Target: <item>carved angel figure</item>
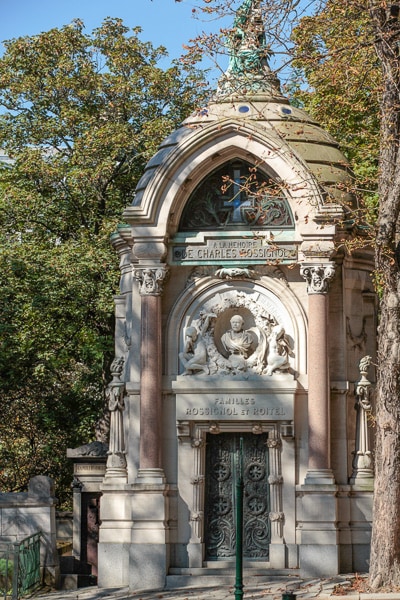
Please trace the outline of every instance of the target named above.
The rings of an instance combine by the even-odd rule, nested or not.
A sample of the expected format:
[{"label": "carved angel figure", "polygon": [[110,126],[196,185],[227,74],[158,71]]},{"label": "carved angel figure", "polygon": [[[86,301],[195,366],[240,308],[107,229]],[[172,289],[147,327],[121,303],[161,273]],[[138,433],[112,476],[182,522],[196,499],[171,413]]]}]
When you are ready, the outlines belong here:
[{"label": "carved angel figure", "polygon": [[207,363],[208,360],[206,344],[203,338],[203,336],[209,325],[211,318],[215,318],[215,314],[209,314],[207,315],[201,314],[201,328],[200,333],[195,326],[188,327],[185,332],[185,338],[184,351],[179,354],[179,358],[185,369],[183,375],[191,375],[196,371],[197,371],[209,374],[209,369]]},{"label": "carved angel figure", "polygon": [[285,336],[285,330],[282,325],[278,324],[272,328],[270,335],[268,337],[268,344],[269,344],[267,360],[267,366],[263,373],[271,376],[275,370],[281,368],[288,366],[288,357],[290,353],[290,348]]}]

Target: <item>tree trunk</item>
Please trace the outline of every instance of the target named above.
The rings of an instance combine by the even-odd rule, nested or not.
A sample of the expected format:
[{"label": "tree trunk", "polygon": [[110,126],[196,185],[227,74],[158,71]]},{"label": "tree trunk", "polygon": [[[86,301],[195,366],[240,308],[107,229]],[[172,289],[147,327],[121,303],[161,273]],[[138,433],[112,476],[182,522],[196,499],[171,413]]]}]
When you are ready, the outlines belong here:
[{"label": "tree trunk", "polygon": [[389,4],[380,0],[369,0],[369,8],[375,35],[375,45],[383,73],[383,86],[381,104],[381,141],[379,187],[379,211],[376,235],[375,264],[378,287],[381,293],[380,322],[378,332],[378,360],[376,406],[375,481],[370,567],[370,583],[373,588],[400,585],[400,276],[396,253],[398,246],[398,232],[400,201],[400,155],[399,151],[400,129],[400,113],[399,0]]},{"label": "tree trunk", "polygon": [[[375,482],[370,567],[370,582],[373,587],[400,585],[400,384],[399,369],[400,312],[399,308],[400,290],[398,272],[393,278],[392,286],[386,280],[382,297],[378,343],[378,372],[376,406]],[[381,258],[378,251],[377,262],[378,269],[393,270],[388,257]]]}]

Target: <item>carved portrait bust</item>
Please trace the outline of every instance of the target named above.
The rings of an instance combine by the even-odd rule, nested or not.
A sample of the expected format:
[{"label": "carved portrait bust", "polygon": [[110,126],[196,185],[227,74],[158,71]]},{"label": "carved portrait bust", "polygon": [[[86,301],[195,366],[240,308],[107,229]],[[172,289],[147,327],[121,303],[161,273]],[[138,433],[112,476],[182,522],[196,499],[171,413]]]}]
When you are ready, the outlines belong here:
[{"label": "carved portrait bust", "polygon": [[183,349],[179,354],[179,360],[184,370],[182,375],[223,376],[245,377],[254,376],[270,376],[279,371],[287,371],[290,367],[289,357],[293,355],[291,343],[286,334],[283,324],[278,322],[275,316],[267,312],[255,302],[252,295],[237,291],[235,297],[226,299],[221,303],[212,306],[212,311],[200,310],[197,317],[184,331]]}]

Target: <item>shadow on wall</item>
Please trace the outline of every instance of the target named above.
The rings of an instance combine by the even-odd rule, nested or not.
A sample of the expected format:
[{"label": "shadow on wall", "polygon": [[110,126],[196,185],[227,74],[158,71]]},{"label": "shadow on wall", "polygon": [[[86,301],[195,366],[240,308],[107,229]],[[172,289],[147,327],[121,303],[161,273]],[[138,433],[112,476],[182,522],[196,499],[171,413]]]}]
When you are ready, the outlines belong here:
[{"label": "shadow on wall", "polygon": [[0,541],[19,541],[38,532],[42,533],[40,549],[40,562],[42,581],[50,586],[58,588],[60,579],[59,566],[59,561],[56,544],[56,530],[55,509],[57,501],[54,495],[54,483],[48,476],[35,476],[29,482],[28,492],[12,493],[0,493]]}]

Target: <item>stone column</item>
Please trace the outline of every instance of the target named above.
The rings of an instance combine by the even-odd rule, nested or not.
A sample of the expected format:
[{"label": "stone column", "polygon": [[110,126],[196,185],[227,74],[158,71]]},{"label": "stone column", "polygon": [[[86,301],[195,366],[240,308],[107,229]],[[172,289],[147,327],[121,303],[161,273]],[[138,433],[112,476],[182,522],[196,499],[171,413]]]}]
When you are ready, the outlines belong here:
[{"label": "stone column", "polygon": [[307,290],[309,297],[308,320],[309,325],[308,340],[308,406],[309,450],[308,469],[305,484],[331,484],[335,482],[330,466],[330,422],[329,415],[330,405],[329,400],[328,341],[327,310],[328,300],[327,296],[329,284],[334,275],[335,267],[334,263],[325,263],[321,264],[302,264],[300,272],[307,283]]},{"label": "stone column", "polygon": [[268,477],[268,482],[270,486],[270,492],[271,504],[269,517],[271,525],[270,565],[274,568],[285,568],[285,547],[283,543],[283,527],[284,515],[282,507],[282,489],[283,479],[281,471],[281,459],[282,441],[278,436],[276,430],[270,432],[266,445],[269,450],[269,459],[270,473]]},{"label": "stone column", "polygon": [[162,351],[161,320],[161,298],[163,287],[168,271],[163,267],[135,269],[135,276],[139,283],[139,291],[141,298],[141,371],[140,394],[140,459],[138,479],[143,482],[163,483],[165,479],[162,466],[161,449],[162,391]]}]

